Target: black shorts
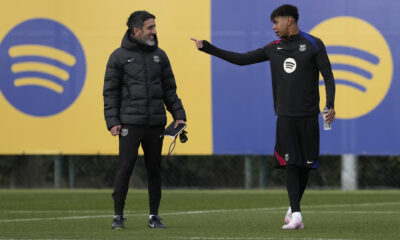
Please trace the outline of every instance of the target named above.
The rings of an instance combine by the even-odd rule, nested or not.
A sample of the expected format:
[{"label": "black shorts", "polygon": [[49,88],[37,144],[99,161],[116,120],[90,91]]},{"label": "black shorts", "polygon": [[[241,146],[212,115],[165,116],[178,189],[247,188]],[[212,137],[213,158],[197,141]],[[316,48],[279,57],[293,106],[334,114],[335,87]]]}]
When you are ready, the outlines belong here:
[{"label": "black shorts", "polygon": [[279,168],[284,167],[287,165],[294,165],[303,166],[314,169],[318,168],[319,150],[320,138],[318,118],[318,115],[314,116],[308,117],[298,117],[278,116],[276,127],[276,139],[274,155],[275,157],[275,167]]}]

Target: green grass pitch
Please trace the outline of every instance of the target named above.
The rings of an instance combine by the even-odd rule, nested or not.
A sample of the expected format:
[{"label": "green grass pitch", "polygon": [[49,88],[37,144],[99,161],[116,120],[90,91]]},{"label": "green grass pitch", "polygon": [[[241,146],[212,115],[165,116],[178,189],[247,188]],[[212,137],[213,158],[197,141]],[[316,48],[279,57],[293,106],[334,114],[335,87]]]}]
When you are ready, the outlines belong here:
[{"label": "green grass pitch", "polygon": [[125,215],[127,219],[124,230],[111,230],[113,211],[113,203],[110,190],[0,190],[0,240],[11,239],[139,239],[224,240],[266,240],[275,239],[298,240],[343,240],[374,239],[400,239],[400,190],[337,191],[325,190],[307,190],[302,202],[302,211],[305,230],[281,230],[288,204],[287,193],[283,190],[164,190],[160,210],[160,215],[169,229],[151,229],[147,227],[148,201],[147,191],[131,189],[128,194]]}]

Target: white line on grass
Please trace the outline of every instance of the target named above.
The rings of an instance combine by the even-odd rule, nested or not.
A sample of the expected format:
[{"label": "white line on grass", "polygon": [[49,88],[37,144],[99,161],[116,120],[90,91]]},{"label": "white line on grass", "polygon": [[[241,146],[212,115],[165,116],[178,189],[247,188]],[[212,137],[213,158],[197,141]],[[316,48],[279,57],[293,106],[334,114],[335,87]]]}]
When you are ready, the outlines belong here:
[{"label": "white line on grass", "polygon": [[[344,215],[349,214],[347,215],[359,214],[363,215],[370,214],[375,215],[379,214],[388,215],[400,215],[400,211],[394,211],[390,210],[386,211],[335,211],[328,211],[324,210],[320,211],[302,210],[302,213],[313,214],[337,214]],[[214,213],[235,212],[233,211],[220,211],[220,209],[218,212],[212,211],[214,212],[208,211],[186,212],[166,213],[162,215],[178,215],[203,214]],[[273,214],[277,214],[284,213],[280,210],[269,210],[268,213]],[[266,209],[251,209],[254,210],[261,211]],[[286,206],[284,209],[287,210]],[[243,210],[242,213],[245,209],[241,209]]]},{"label": "white line on grass", "polygon": [[[50,214],[61,213],[85,213],[100,214],[98,213],[107,214],[111,214],[114,212],[111,210],[67,210],[7,210],[3,211],[0,211],[0,212],[14,214],[45,214],[52,213]],[[125,211],[129,213],[131,211]]]},{"label": "white line on grass", "polygon": [[[37,214],[41,213],[44,214],[48,213],[52,214],[57,213],[101,213],[108,214],[112,215],[112,211],[108,210],[5,210],[0,212],[4,213],[19,214]],[[174,215],[197,214],[201,214],[230,212],[245,211],[271,211],[283,209],[287,209],[287,206],[283,207],[260,208],[246,209],[229,209],[207,210],[199,210],[182,212],[166,213],[169,215]],[[379,203],[374,203],[352,204],[341,204],[319,205],[306,205],[302,206],[302,209],[313,208],[321,208],[344,207],[360,207],[379,206],[383,206],[400,205],[400,202],[383,202]],[[129,214],[133,213],[141,215],[143,214],[136,211],[124,211]]]},{"label": "white line on grass", "polygon": [[[172,239],[193,240],[357,240],[359,239],[355,239],[335,238],[282,238],[262,237],[173,237]],[[56,239],[50,238],[52,239],[34,239],[37,240],[78,240],[76,239]],[[0,238],[0,240],[18,240],[16,239],[11,239],[7,238],[7,239]],[[20,240],[34,240],[32,239],[17,239]],[[83,240],[85,239],[81,239],[79,240]]]},{"label": "white line on grass", "polygon": [[339,214],[343,215],[347,214],[351,215],[356,214],[363,214],[363,215],[367,214],[371,214],[375,215],[379,214],[390,215],[400,215],[400,211],[393,211],[390,210],[386,211],[301,211],[305,213],[316,214]]},{"label": "white line on grass", "polygon": [[[286,206],[284,207],[260,208],[246,209],[229,209],[207,210],[188,211],[182,212],[168,212],[162,215],[189,215],[202,214],[225,213],[234,212],[265,211],[269,211],[286,210],[287,208]],[[0,223],[17,222],[39,221],[66,220],[84,219],[99,218],[108,218],[112,216],[112,214],[108,215],[102,215],[80,216],[56,217],[35,218],[19,219],[6,219],[0,220]],[[304,206],[303,209],[312,208],[312,209],[319,208],[347,207],[360,206],[366,207],[369,206],[384,206],[399,205],[400,202],[383,202],[381,203],[375,203],[353,204],[341,204],[333,205],[335,204],[326,205]],[[144,213],[139,213],[137,214],[126,214],[126,216],[148,216]],[[354,211],[359,214],[363,214],[372,213],[371,211]],[[339,211],[340,214],[344,213],[348,213],[352,211]],[[337,211],[329,211],[329,213],[339,212]],[[386,214],[393,214],[389,210]],[[382,214],[385,211],[376,211]]]},{"label": "white line on grass", "polygon": [[174,239],[191,240],[278,240],[276,239],[283,240],[356,240],[358,239],[332,238],[283,238],[263,237],[186,237],[178,238],[174,237]]},{"label": "white line on grass", "polygon": [[[180,237],[182,238],[177,237],[173,237],[172,239],[193,240],[358,240],[356,239],[342,239],[344,238],[339,239],[335,238],[336,239],[328,238],[274,238],[268,237],[270,238],[256,237],[206,237]],[[78,240],[76,239],[56,239],[50,238],[52,239],[34,239],[37,240]],[[11,239],[7,238],[7,239],[0,238],[0,240],[16,240],[18,239]],[[18,240],[34,240],[32,239],[21,239],[19,238]],[[85,240],[83,239],[78,239],[81,240]]]},{"label": "white line on grass", "polygon": [[329,207],[327,208],[334,207],[358,207],[379,206],[387,206],[396,205],[400,205],[400,202],[383,202],[379,203],[369,203],[351,204],[339,204],[321,205],[309,206],[311,205],[306,205],[303,207],[301,208],[309,208],[322,207],[320,208]]},{"label": "white line on grass", "polygon": [[20,219],[10,219],[0,220],[0,223],[15,222],[22,222],[37,221],[56,220],[71,220],[82,219],[99,218],[103,218],[107,217],[108,218],[112,215],[94,215],[92,216],[79,216],[61,217],[56,217],[42,218],[38,218]]},{"label": "white line on grass", "polygon": [[[54,239],[52,238],[46,239],[21,239],[19,237],[18,240],[78,240],[79,239]],[[0,240],[17,240],[17,239],[11,239],[7,238],[7,239],[0,238]],[[84,239],[80,239],[79,240],[86,240]]]}]

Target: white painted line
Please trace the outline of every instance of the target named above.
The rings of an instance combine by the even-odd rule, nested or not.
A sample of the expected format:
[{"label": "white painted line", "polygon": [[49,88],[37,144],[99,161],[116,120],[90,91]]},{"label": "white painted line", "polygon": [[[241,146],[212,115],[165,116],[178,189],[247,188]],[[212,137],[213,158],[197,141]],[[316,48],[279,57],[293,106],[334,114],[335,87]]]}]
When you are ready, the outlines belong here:
[{"label": "white painted line", "polygon": [[[269,211],[286,210],[287,206],[283,207],[262,208],[246,209],[229,209],[207,210],[190,211],[178,212],[166,212],[161,215],[189,215],[202,214],[225,213],[238,212],[261,211]],[[112,218],[113,214],[108,214],[106,215],[77,216],[59,217],[36,218],[18,219],[6,219],[0,220],[0,223],[17,222],[41,221],[64,220],[86,219],[97,218]],[[311,208],[313,209],[318,208],[323,208],[346,207],[353,207],[360,206],[364,207],[373,206],[383,206],[400,205],[400,202],[385,202],[381,203],[376,203],[354,204],[338,204],[308,206],[303,206],[302,209],[306,209]],[[138,213],[136,214],[127,214],[124,216],[148,216],[144,213]],[[354,211],[360,214],[365,214],[369,213],[369,211]],[[348,213],[351,211],[340,211],[344,213]],[[386,214],[390,214],[389,210]],[[332,211],[333,213],[338,211]],[[384,212],[383,210],[379,212]],[[317,212],[320,213],[320,211]]]},{"label": "white painted line", "polygon": [[178,237],[174,237],[174,239],[191,240],[360,240],[358,239],[336,238],[283,238],[263,237],[184,237],[180,238]]},{"label": "white painted line", "polygon": [[339,204],[321,205],[313,205],[315,206],[309,205],[305,205],[301,207],[303,208],[308,208],[322,207],[320,208],[329,207],[327,208],[334,207],[361,207],[378,206],[385,206],[400,205],[400,202],[382,202],[378,203],[367,203],[349,204]]},{"label": "white painted line", "polygon": [[[67,213],[90,213],[97,214],[101,213],[106,214],[113,214],[113,211],[111,210],[7,210],[3,211],[0,211],[0,212],[4,213],[17,214],[44,214]],[[129,212],[131,211],[126,211]]]},{"label": "white painted line", "polygon": [[[6,239],[0,238],[0,240],[79,240],[77,239],[55,239],[51,238],[47,239],[20,239],[22,238],[14,239],[8,239],[8,238]],[[81,240],[86,240],[84,239],[78,239]]]},{"label": "white painted line", "polygon": [[82,219],[99,218],[103,218],[107,217],[108,218],[112,216],[110,215],[96,215],[92,216],[79,216],[61,217],[42,218],[38,218],[20,219],[10,219],[0,220],[0,223],[17,222],[21,222],[38,221],[44,221],[49,220],[47,221],[56,220],[69,220]]},{"label": "white painted line", "polygon": [[[165,213],[162,215],[181,215],[200,214],[221,213],[229,212],[233,212],[254,211],[268,211],[283,210],[287,210],[287,206],[283,207],[262,208],[246,209],[229,209],[209,210],[205,210],[191,211],[183,212]],[[354,207],[359,206],[363,207],[374,206],[383,206],[400,205],[400,202],[384,202],[382,203],[376,203],[354,204],[336,204],[338,205],[332,204],[328,205],[302,206],[302,209],[313,208],[311,209],[319,208],[323,208],[344,207]]]},{"label": "white painted line", "polygon": [[400,211],[395,211],[389,210],[387,211],[302,211],[302,212],[310,214],[339,214],[343,215],[347,214],[350,215],[359,214],[366,215],[370,214],[375,215],[379,214],[388,215],[400,215]]}]

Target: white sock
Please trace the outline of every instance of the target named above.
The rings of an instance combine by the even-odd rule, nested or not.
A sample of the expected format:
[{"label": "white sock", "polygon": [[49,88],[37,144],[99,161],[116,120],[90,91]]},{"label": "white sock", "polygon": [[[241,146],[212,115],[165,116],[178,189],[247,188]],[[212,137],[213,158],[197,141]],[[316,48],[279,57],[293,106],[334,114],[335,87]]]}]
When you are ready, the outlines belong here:
[{"label": "white sock", "polygon": [[156,215],[149,215],[149,219],[150,219],[154,216]]},{"label": "white sock", "polygon": [[292,220],[296,219],[298,221],[302,221],[302,217],[301,212],[296,212],[292,213]]},{"label": "white sock", "polygon": [[288,215],[292,214],[291,207],[289,206],[288,210],[286,215]]}]

